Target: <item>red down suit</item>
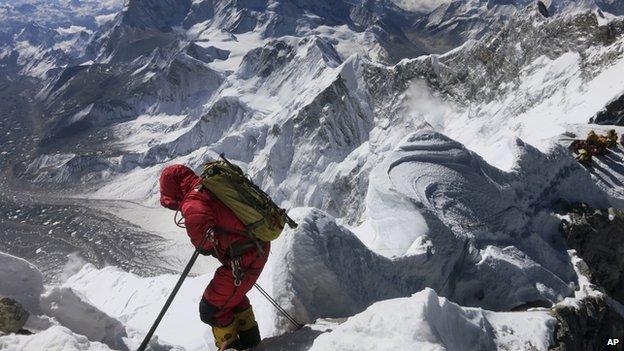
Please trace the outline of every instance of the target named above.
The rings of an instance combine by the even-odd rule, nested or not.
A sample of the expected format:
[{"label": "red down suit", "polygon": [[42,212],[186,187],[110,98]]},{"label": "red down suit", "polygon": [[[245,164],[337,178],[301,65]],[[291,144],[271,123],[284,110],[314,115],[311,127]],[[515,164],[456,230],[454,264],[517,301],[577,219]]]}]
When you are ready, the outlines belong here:
[{"label": "red down suit", "polygon": [[[267,260],[269,252],[269,243],[263,243],[260,250],[250,238],[244,235],[245,226],[232,211],[206,189],[199,187],[201,180],[191,169],[183,165],[174,165],[164,168],[160,178],[160,202],[162,206],[173,210],[180,211],[183,217],[187,233],[192,243],[196,248],[210,229],[214,232],[214,241],[207,240],[200,251],[206,254],[211,254],[221,262],[222,266],[217,269],[213,278],[204,291],[200,305],[200,319],[211,326],[225,326],[232,323],[235,312],[244,310],[250,307],[250,302],[246,295],[258,278]],[[232,271],[232,248],[244,248],[239,257],[243,275],[239,286],[235,284]]]}]

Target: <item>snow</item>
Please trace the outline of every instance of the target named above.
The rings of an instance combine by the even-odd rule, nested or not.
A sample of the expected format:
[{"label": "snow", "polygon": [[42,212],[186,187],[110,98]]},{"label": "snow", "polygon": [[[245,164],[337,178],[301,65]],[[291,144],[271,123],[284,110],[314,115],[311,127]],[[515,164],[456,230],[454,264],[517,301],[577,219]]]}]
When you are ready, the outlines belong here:
[{"label": "snow", "polygon": [[92,35],[92,31],[83,26],[80,26],[72,25],[68,27],[60,27],[56,29],[57,32],[62,35],[67,35],[76,34],[81,32],[85,32]]},{"label": "snow", "polygon": [[387,170],[382,167],[376,167],[371,173],[369,180],[369,187],[366,197],[366,214],[367,221],[359,227],[354,229],[359,238],[372,250],[387,257],[406,256],[418,254],[422,254],[426,247],[419,246],[417,242],[419,238],[426,241],[426,235],[429,229],[425,220],[416,207],[407,197],[401,196],[387,179]]},{"label": "snow", "polygon": [[[516,162],[513,172],[503,172],[492,166],[457,142],[432,131],[422,131],[408,136],[398,144],[394,151],[371,172],[366,208],[374,213],[362,226],[368,228],[363,241],[373,251],[380,249],[372,237],[381,242],[398,243],[396,256],[424,260],[420,265],[421,273],[414,269],[411,274],[436,289],[440,289],[456,302],[466,305],[476,305],[497,310],[505,310],[533,301],[545,301],[555,303],[572,294],[571,285],[575,277],[567,255],[562,252],[557,224],[559,219],[548,212],[549,205],[560,198],[591,203],[598,207],[608,206],[608,196],[596,186],[590,176],[563,149],[545,154],[517,140],[515,147]],[[384,225],[383,214],[392,212],[404,214],[397,225]],[[440,271],[443,262],[455,262],[456,268]],[[446,293],[448,279],[454,281],[454,287]],[[482,295],[475,300],[473,294]]]},{"label": "snow", "polygon": [[109,22],[113,21],[117,14],[116,13],[112,13],[110,14],[95,16],[95,20],[98,25],[101,26]]},{"label": "snow", "polygon": [[[597,75],[588,81],[583,77],[579,53],[568,51],[555,59],[542,56],[520,71],[520,85],[496,101],[484,104],[473,104],[468,111],[460,110],[452,104],[434,99],[425,99],[432,102],[422,107],[418,98],[408,98],[408,104],[416,114],[422,111],[432,114],[426,107],[435,104],[433,111],[441,111],[434,116],[425,119],[431,125],[474,150],[492,164],[505,171],[513,168],[512,147],[514,138],[519,138],[543,151],[547,151],[553,144],[553,139],[567,131],[568,124],[587,123],[588,119],[602,109],[607,103],[623,94],[624,77],[621,73],[624,69],[624,58],[607,67]],[[621,41],[602,51],[616,50]],[[597,51],[591,54],[598,58],[605,53]],[[522,107],[528,101],[534,101],[526,108]]]},{"label": "snow", "polygon": [[[70,289],[106,314],[121,322],[131,330],[140,330],[136,337],[147,331],[178,279],[178,275],[166,275],[154,277],[140,277],[113,267],[107,267],[100,270],[91,265],[87,265],[63,284],[63,290]],[[198,311],[199,301],[204,290],[212,278],[214,270],[199,276],[187,278],[156,332],[158,339],[169,344],[182,346],[185,350],[197,350],[214,349],[210,327],[200,321]],[[272,307],[255,289],[248,294],[251,301],[263,336],[271,336],[277,332]],[[267,286],[266,269],[259,281],[271,293],[271,287]],[[200,260],[215,260],[212,258],[200,257]]]},{"label": "snow", "polygon": [[229,57],[225,60],[216,60],[209,64],[210,67],[218,71],[225,72],[235,70],[241,63],[245,54],[249,51],[255,48],[260,47],[267,41],[262,38],[260,33],[256,32],[241,33],[236,35],[217,29],[207,27],[209,23],[199,23],[190,28],[187,32],[187,37],[191,38],[204,46],[213,46],[219,49],[231,51]]},{"label": "snow", "polygon": [[539,311],[515,313],[499,313],[470,308],[464,308],[437,295],[433,289],[426,289],[409,297],[377,302],[329,332],[320,335],[315,341],[309,351],[333,350],[352,351],[373,351],[418,349],[424,350],[492,350],[500,347],[516,350],[548,350],[550,336],[554,330],[555,320],[547,311]]},{"label": "snow", "polygon": [[155,115],[141,115],[131,121],[118,124],[114,128],[116,133],[122,141],[119,145],[125,150],[131,152],[146,152],[150,146],[172,141],[182,134],[183,134],[191,127],[171,129],[173,126],[183,121],[186,115],[177,115],[157,114]]},{"label": "snow", "polygon": [[[238,17],[208,19],[189,28],[175,27],[173,33],[200,46],[228,50],[229,56],[205,64],[177,52],[174,60],[188,70],[180,87],[163,84],[170,76],[157,71],[170,64],[156,54],[130,68],[138,82],[174,90],[151,104],[134,101],[145,112],[114,127],[121,155],[93,160],[110,175],[96,192],[87,194],[93,206],[108,211],[170,241],[166,255],[177,258],[180,268],[193,250],[182,230],[173,226],[170,211],[157,209],[158,175],[165,165],[184,162],[198,171],[203,162],[223,152],[242,167],[301,223],[298,229],[287,229],[277,242],[259,282],[286,310],[321,334],[311,350],[476,349],[548,349],[553,336],[554,321],[544,309],[521,312],[502,312],[532,304],[547,306],[574,302],[593,291],[580,272],[578,256],[567,252],[557,228],[560,219],[550,208],[556,200],[583,201],[600,208],[622,201],[621,176],[616,169],[606,169],[612,181],[599,180],[601,174],[581,167],[559,143],[562,132],[585,130],[587,120],[624,91],[623,38],[607,46],[593,43],[580,47],[567,38],[555,49],[517,42],[504,47],[517,64],[499,86],[476,87],[453,72],[468,64],[471,72],[489,74],[475,53],[481,42],[470,41],[448,53],[404,60],[392,67],[381,64],[388,55],[372,29],[356,32],[347,25],[317,25],[323,18],[307,11],[296,24],[278,16],[276,36],[266,34],[278,3],[274,2],[247,33],[231,33],[222,28],[237,25]],[[141,277],[110,266],[99,270],[78,260],[67,267],[63,285],[43,288],[37,269],[13,256],[0,256],[0,278],[11,277],[12,284],[0,286],[0,294],[19,296],[32,311],[42,308],[36,335],[0,337],[0,345],[11,349],[64,348],[80,350],[136,347],[177,280],[177,275]],[[213,349],[209,328],[197,317],[197,303],[217,264],[213,259],[201,258],[157,331],[159,340],[190,350]],[[55,174],[53,181],[80,180],[89,163],[74,154],[41,155],[27,171]],[[293,327],[254,291],[251,296],[263,336],[279,336]],[[58,63],[40,55],[41,48],[25,40],[14,45],[28,74],[43,75]],[[428,10],[445,1],[393,1],[408,11]],[[442,8],[427,19],[429,28],[458,23]],[[201,94],[196,106],[177,106],[178,100]],[[470,2],[463,9],[478,9],[465,18],[478,19],[482,3]],[[75,115],[75,121],[92,117],[90,105]],[[55,47],[69,52],[73,42],[66,40],[55,42]],[[56,34],[75,35],[85,29],[71,26]],[[526,18],[537,30],[551,21]],[[94,17],[99,24],[114,20],[113,13]],[[518,13],[509,6],[491,13],[511,15]],[[325,318],[349,319],[345,322],[326,322]],[[526,61],[532,48],[539,54]]]},{"label": "snow", "polygon": [[[428,289],[406,298],[422,288],[418,269],[413,273],[415,261],[392,261],[371,252],[351,233],[332,218],[315,209],[300,208],[290,213],[301,224],[296,230],[289,229],[274,243],[269,261],[259,281],[279,303],[299,320],[310,324],[313,330],[329,333],[316,341],[312,350],[332,349],[347,350],[358,348],[349,344],[362,339],[361,332],[371,337],[370,349],[384,349],[382,344],[400,348],[406,345],[432,346],[438,343],[452,346],[470,342],[491,347],[500,340],[502,345],[525,345],[529,343],[540,349],[547,345],[551,331],[546,312],[530,312],[488,315],[488,311],[471,308],[463,308],[437,296],[432,290]],[[0,344],[10,349],[28,349],[26,345],[67,345],[77,350],[135,349],[161,307],[178,277],[174,275],[140,277],[113,267],[98,269],[88,264],[60,286],[50,286],[41,297],[42,316],[53,319],[52,325],[39,325],[36,335],[0,337]],[[179,346],[186,350],[212,349],[210,329],[198,319],[197,304],[212,275],[208,273],[187,279],[156,333],[160,342]],[[254,290],[250,295],[263,336],[279,335],[292,327]],[[340,326],[328,327],[323,320],[315,321],[319,317],[346,317],[359,313]],[[403,321],[400,328],[378,330],[376,325],[388,320]],[[432,339],[432,335],[446,335],[450,338]],[[394,340],[389,343],[381,334]],[[521,326],[527,332],[516,332]],[[370,331],[364,330],[363,324],[367,325]],[[403,336],[394,337],[393,331]],[[274,345],[280,345],[279,336]],[[391,300],[374,303],[387,298]]]},{"label": "snow", "polygon": [[42,312],[46,315],[54,318],[61,324],[71,329],[75,333],[87,336],[89,340],[101,342],[114,349],[119,349],[126,348],[126,344],[123,339],[128,334],[121,322],[110,317],[85,301],[71,289],[67,288],[54,287],[46,292],[41,299]]},{"label": "snow", "polygon": [[26,309],[33,314],[39,312],[39,298],[44,289],[43,284],[43,278],[41,272],[34,266],[27,261],[17,257],[4,253],[0,252],[0,297],[7,297],[15,299]]},{"label": "snow", "polygon": [[[128,328],[121,322],[97,308],[83,295],[70,287],[56,286],[43,287],[41,274],[38,269],[23,259],[0,252],[0,296],[14,298],[31,313],[25,327],[35,333],[31,335],[8,335],[0,336],[0,350],[74,350],[78,351],[95,350],[125,350],[136,349],[140,343],[144,334],[135,329]],[[164,345],[155,338],[149,343],[154,351],[172,350],[172,346]],[[105,289],[104,293],[111,293]]]},{"label": "snow", "polygon": [[32,336],[16,335],[12,335],[0,337],[0,349],[7,351],[29,351],[52,350],[75,351],[108,351],[112,349],[101,343],[89,341],[86,337],[72,332],[70,329],[60,326],[54,326]]},{"label": "snow", "polygon": [[401,8],[409,11],[418,12],[429,12],[444,4],[450,3],[451,0],[393,0],[391,1]]}]

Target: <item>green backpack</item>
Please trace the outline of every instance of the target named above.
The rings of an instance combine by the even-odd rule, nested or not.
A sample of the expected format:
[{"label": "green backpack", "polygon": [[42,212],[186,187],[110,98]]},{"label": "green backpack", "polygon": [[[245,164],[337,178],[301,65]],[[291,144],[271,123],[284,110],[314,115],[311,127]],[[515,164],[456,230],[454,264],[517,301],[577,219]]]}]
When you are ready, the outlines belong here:
[{"label": "green backpack", "polygon": [[278,207],[267,194],[252,182],[238,166],[233,164],[221,154],[221,160],[209,162],[205,165],[202,174],[202,186],[207,189],[235,213],[237,217],[246,225],[248,234],[261,241],[268,242],[276,239],[281,233],[286,223],[291,229],[299,226],[287,215],[285,210]]}]

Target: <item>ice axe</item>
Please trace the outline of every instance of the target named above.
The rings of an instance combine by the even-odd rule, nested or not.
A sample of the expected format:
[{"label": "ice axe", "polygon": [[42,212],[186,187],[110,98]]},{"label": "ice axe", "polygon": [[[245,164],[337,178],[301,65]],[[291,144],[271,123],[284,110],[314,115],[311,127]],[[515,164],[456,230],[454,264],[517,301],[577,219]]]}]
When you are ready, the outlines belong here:
[{"label": "ice axe", "polygon": [[158,316],[152,325],[150,329],[137,350],[138,351],[145,351],[153,335],[161,321],[174,299],[176,295],[181,287],[183,282],[186,278],[200,254],[200,248],[204,247],[204,245],[208,239],[211,233],[210,229],[204,236],[202,240],[195,250],[186,266],[172,291],[166,301]]}]

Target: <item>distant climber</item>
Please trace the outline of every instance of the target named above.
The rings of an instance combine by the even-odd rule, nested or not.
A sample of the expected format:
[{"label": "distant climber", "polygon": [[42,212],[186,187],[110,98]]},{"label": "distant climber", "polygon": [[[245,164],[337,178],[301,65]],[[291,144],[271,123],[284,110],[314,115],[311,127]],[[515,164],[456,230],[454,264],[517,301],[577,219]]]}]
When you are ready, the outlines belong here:
[{"label": "distant climber", "polygon": [[611,129],[606,135],[598,135],[592,129],[588,134],[587,138],[584,140],[574,140],[570,146],[571,150],[577,155],[576,158],[580,163],[587,166],[591,164],[593,157],[605,155],[609,149],[615,148],[617,146],[618,136],[615,130]]},{"label": "distant climber", "polygon": [[[245,235],[247,228],[234,212],[205,188],[201,187],[202,179],[189,168],[182,165],[173,165],[165,168],[160,177],[160,205],[175,211],[180,211],[184,219],[184,225],[192,243],[202,254],[214,256],[221,262],[222,266],[218,268],[212,280],[203,293],[199,306],[200,320],[211,326],[216,346],[221,350],[228,348],[243,350],[256,346],[261,340],[257,323],[249,300],[246,295],[253,286],[263,269],[268,257],[270,246],[269,242],[258,242]],[[209,235],[209,240],[202,247],[198,247],[205,235]]]}]

